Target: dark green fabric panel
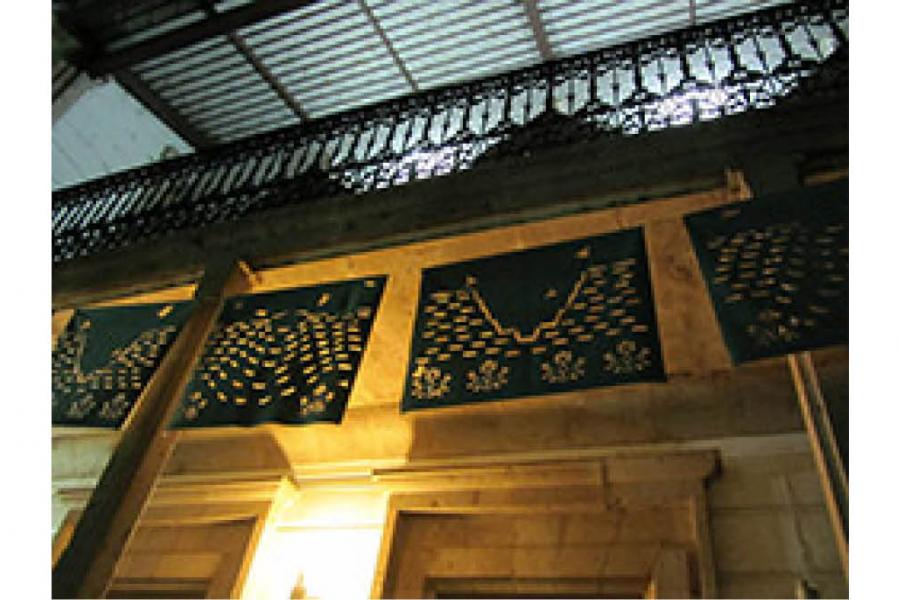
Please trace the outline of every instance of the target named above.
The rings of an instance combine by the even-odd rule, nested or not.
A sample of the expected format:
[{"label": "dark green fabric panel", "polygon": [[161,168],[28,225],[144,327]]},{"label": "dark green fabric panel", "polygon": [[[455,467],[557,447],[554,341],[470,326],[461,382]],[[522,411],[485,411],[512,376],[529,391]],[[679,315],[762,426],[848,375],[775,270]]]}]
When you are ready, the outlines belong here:
[{"label": "dark green fabric panel", "polygon": [[848,185],[845,181],[756,199],[687,216],[685,220],[727,345],[736,363],[848,342]]},{"label": "dark green fabric panel", "polygon": [[115,306],[107,308],[76,310],[65,330],[59,337],[52,355],[52,422],[57,425],[118,428],[124,422],[149,379],[159,364],[190,312],[191,302]]},{"label": "dark green fabric panel", "polygon": [[371,277],[270,293],[239,296],[228,299],[185,393],[182,404],[171,426],[177,428],[220,426],[250,426],[268,422],[295,424],[323,421],[337,423],[341,421],[384,287],[385,277]]},{"label": "dark green fabric panel", "polygon": [[520,397],[634,382],[656,382],[665,380],[642,231],[636,229],[424,270],[409,367],[402,408],[407,410]]}]

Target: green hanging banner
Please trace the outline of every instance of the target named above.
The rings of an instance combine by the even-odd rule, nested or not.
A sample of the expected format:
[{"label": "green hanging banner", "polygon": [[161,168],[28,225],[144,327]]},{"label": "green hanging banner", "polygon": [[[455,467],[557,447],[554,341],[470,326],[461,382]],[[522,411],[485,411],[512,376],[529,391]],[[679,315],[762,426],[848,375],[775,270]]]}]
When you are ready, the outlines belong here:
[{"label": "green hanging banner", "polygon": [[735,363],[848,342],[848,183],[844,181],[751,200],[689,215],[685,219],[727,345]]},{"label": "green hanging banner", "polygon": [[218,323],[208,342],[203,355],[185,392],[182,404],[172,424],[176,428],[220,426],[250,426],[268,422],[295,424],[341,421],[384,287],[385,277],[372,277],[269,293],[237,296],[226,300]]},{"label": "green hanging banner", "polygon": [[192,302],[126,305],[105,308],[76,310],[63,333],[59,337],[52,355],[52,421],[54,425],[117,428],[125,421],[133,406],[190,312]]},{"label": "green hanging banner", "polygon": [[635,229],[430,269],[424,271],[408,375],[402,407],[407,410],[512,398],[626,383],[665,381],[642,231]]}]

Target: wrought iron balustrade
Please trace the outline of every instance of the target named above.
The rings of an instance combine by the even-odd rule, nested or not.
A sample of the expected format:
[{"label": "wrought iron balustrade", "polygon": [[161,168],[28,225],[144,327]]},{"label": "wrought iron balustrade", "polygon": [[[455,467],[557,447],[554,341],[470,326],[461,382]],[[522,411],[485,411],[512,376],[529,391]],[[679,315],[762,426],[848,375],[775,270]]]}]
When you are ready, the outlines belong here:
[{"label": "wrought iron balustrade", "polygon": [[847,88],[848,0],[807,0],[680,30],[491,77],[408,96],[229,143],[209,151],[176,158],[107,176],[53,193],[53,261],[59,262],[162,236],[170,232],[234,219],[272,207],[340,193],[364,193],[472,168],[480,164],[549,146],[616,134],[633,135],[769,107],[793,96],[826,94]]}]

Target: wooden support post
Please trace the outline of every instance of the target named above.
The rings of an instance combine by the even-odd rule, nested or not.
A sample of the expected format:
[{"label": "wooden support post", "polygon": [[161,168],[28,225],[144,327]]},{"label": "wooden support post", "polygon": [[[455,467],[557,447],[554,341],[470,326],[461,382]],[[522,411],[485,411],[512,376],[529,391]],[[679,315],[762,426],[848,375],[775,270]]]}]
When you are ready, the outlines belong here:
[{"label": "wooden support post", "polygon": [[788,355],[788,362],[811,447],[833,529],[839,555],[845,577],[848,577],[849,560],[848,547],[848,497],[848,477],[839,453],[833,429],[826,408],[818,377],[809,352]]},{"label": "wooden support post", "polygon": [[52,594],[54,598],[102,598],[111,582],[116,564],[133,532],[150,495],[177,441],[177,433],[166,429],[176,411],[183,389],[221,310],[224,297],[247,289],[246,277],[234,259],[208,268],[195,294],[195,308],[144,390],[115,450],[97,484],[67,547],[53,569]]},{"label": "wooden support post", "polygon": [[684,550],[672,548],[666,548],[661,551],[653,568],[650,581],[644,595],[647,600],[657,600],[673,598],[690,598],[690,571],[686,554]]},{"label": "wooden support post", "polygon": [[692,531],[697,547],[697,555],[701,598],[719,598],[717,587],[716,570],[709,520],[709,510],[705,490],[701,493],[695,493],[691,498],[689,504]]}]

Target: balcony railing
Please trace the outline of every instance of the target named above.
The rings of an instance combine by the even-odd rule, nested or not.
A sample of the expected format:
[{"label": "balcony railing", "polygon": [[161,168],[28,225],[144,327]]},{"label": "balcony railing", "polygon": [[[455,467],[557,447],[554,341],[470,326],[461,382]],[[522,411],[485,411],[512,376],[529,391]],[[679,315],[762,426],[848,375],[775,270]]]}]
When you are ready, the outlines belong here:
[{"label": "balcony railing", "polygon": [[412,95],[233,142],[214,149],[118,173],[53,193],[53,261],[59,262],[156,238],[169,232],[237,219],[270,208],[340,193],[360,194],[468,169],[544,147],[613,134],[632,135],[767,108],[789,97],[827,94],[847,88],[847,0],[821,0],[800,2],[726,19],[487,78]]}]

